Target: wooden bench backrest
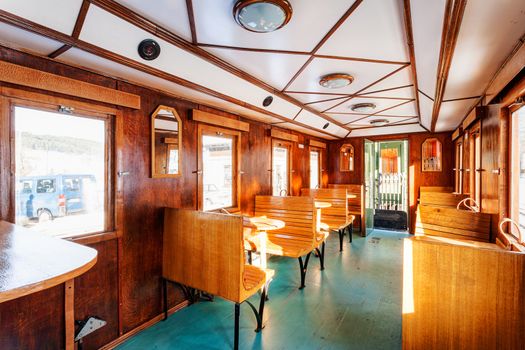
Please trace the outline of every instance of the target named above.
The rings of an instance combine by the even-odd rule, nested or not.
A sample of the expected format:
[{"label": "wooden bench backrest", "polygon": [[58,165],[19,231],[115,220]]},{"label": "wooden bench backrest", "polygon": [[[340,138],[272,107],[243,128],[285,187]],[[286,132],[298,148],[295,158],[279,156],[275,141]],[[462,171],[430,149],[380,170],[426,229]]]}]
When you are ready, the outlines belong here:
[{"label": "wooden bench backrest", "polygon": [[364,186],[359,184],[329,184],[327,188],[332,188],[336,189],[345,188],[349,194],[356,195],[356,198],[352,198],[348,199],[348,210],[350,214],[358,215],[362,215],[364,206],[362,201],[364,197]]},{"label": "wooden bench backrest", "polygon": [[420,205],[431,205],[445,207],[451,207],[456,208],[458,203],[464,199],[469,197],[468,195],[462,194],[457,194],[438,192],[420,192]]},{"label": "wooden bench backrest", "polygon": [[476,240],[488,242],[490,240],[491,222],[491,214],[477,213],[462,210],[458,210],[454,208],[440,207],[425,205],[419,205],[417,210],[416,225],[416,234],[421,234],[453,238]]},{"label": "wooden bench backrest", "polygon": [[331,227],[338,227],[345,224],[347,222],[348,214],[348,209],[347,192],[346,188],[312,189],[305,188],[301,189],[301,196],[308,196],[313,198],[317,201],[329,202],[332,206],[328,208],[323,208],[321,214],[321,221]]},{"label": "wooden bench backrest", "polygon": [[425,192],[436,192],[451,193],[454,191],[452,187],[436,186],[421,186],[420,189],[420,193]]},{"label": "wooden bench backrest", "polygon": [[163,256],[163,277],[169,280],[183,284],[238,303],[241,296],[242,278],[244,267],[243,236],[243,228],[242,217],[237,216],[180,209],[165,208],[164,217]]},{"label": "wooden bench backrest", "polygon": [[314,209],[314,202],[312,198],[308,197],[290,197],[268,196],[256,196],[255,202],[255,216],[266,216],[269,218],[285,221],[285,227],[278,230],[268,231],[267,235],[271,238],[272,236],[281,237],[288,237],[306,243],[311,242],[313,245],[316,235],[316,212]]}]

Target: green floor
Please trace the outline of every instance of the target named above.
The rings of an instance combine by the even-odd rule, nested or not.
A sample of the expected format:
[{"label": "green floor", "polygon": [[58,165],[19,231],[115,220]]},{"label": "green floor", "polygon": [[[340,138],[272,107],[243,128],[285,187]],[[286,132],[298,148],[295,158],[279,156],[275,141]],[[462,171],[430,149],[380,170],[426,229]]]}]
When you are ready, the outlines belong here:
[{"label": "green floor", "polygon": [[[339,254],[337,234],[331,235],[326,248],[326,270],[320,272],[318,258],[311,258],[304,291],[298,290],[299,280],[298,263],[296,259],[273,257],[269,260],[269,267],[276,270],[276,276],[270,287],[270,301],[266,304],[265,313],[266,328],[260,333],[255,333],[255,320],[249,307],[243,304],[241,308],[240,349],[401,349],[402,254],[402,245],[405,234],[376,230],[366,238],[355,236],[352,245],[345,241],[345,251]],[[200,302],[171,315],[169,319],[143,331],[122,345],[117,349],[228,349],[233,347],[233,303],[217,299],[213,302]],[[258,306],[258,295],[251,299]]]}]

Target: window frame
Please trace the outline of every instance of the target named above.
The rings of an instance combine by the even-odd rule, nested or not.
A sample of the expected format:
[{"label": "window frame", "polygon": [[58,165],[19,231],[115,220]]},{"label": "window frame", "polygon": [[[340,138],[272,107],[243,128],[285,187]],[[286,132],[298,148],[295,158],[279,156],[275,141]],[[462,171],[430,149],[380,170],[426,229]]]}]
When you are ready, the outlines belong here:
[{"label": "window frame", "polygon": [[[241,147],[241,133],[240,131],[198,123],[197,158],[197,162],[198,170],[196,171],[197,177],[197,209],[204,212],[203,203],[204,187],[203,178],[204,170],[202,153],[203,149],[202,140],[203,136],[222,136],[226,135],[233,140],[232,163],[232,186],[235,186],[232,189],[232,206],[223,208],[231,212],[235,212],[240,211],[241,191]],[[212,209],[211,212],[215,211],[220,209]]]},{"label": "window frame", "polygon": [[271,193],[273,196],[274,170],[274,158],[273,156],[275,147],[286,148],[288,149],[287,173],[288,182],[287,185],[287,196],[291,196],[292,182],[292,173],[294,172],[292,168],[292,161],[293,157],[292,153],[293,147],[293,143],[289,141],[285,141],[277,138],[272,138],[271,159],[271,184],[270,182]]},{"label": "window frame", "polygon": [[121,147],[122,140],[120,136],[122,132],[122,112],[115,108],[48,95],[41,93],[30,93],[23,90],[13,89],[8,89],[6,94],[0,95],[0,129],[4,129],[11,141],[8,145],[0,142],[0,152],[7,155],[0,165],[0,199],[8,201],[9,205],[0,209],[0,218],[15,224],[16,212],[15,202],[16,194],[15,108],[18,107],[57,113],[60,106],[65,106],[73,108],[74,112],[71,116],[103,120],[105,124],[105,153],[106,167],[104,179],[105,183],[104,224],[104,230],[75,235],[57,235],[57,237],[73,241],[82,244],[89,244],[121,237],[122,233],[119,229],[121,225],[122,211],[122,198],[116,195],[122,189],[122,182],[116,177],[116,165],[121,160],[117,156],[118,151]]},{"label": "window frame", "polygon": [[[517,128],[518,124],[516,112],[521,109],[525,112],[525,105],[523,106],[517,106],[514,108],[508,108],[508,116],[509,120],[508,125],[508,143],[509,147],[508,160],[508,183],[507,185],[509,189],[508,194],[508,216],[520,226],[519,219],[519,175],[516,179],[514,176],[517,168],[520,173],[520,164],[519,154],[515,154],[514,150],[519,142],[519,129]],[[519,240],[518,235],[513,225],[509,225],[510,231],[508,233],[517,241]],[[518,195],[513,195],[514,193],[518,193]],[[515,162],[517,159],[517,165]]]},{"label": "window frame", "polygon": [[482,145],[481,134],[481,125],[479,122],[472,126],[469,132],[469,146],[470,150],[469,155],[470,161],[469,159],[470,176],[469,187],[470,197],[474,199],[478,204],[481,208],[482,202],[481,204],[482,187],[481,180],[482,182],[481,170],[481,156],[482,158],[481,149]]},{"label": "window frame", "polygon": [[463,142],[461,136],[455,143],[455,192],[461,194],[463,193],[463,175],[464,171],[463,167],[464,147]]},{"label": "window frame", "polygon": [[314,152],[318,153],[318,187],[316,188],[322,188],[322,171],[323,173],[322,164],[323,158],[322,153],[322,149],[318,147],[310,146],[309,149],[309,184],[311,189],[311,153]]}]

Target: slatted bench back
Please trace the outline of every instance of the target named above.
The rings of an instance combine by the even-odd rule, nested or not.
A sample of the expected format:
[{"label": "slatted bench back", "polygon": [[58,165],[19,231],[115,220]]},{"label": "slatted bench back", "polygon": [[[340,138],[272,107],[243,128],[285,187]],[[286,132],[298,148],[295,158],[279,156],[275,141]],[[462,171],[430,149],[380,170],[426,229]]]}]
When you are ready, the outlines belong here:
[{"label": "slatted bench back", "polygon": [[328,208],[323,208],[321,215],[321,222],[330,226],[330,228],[337,230],[340,226],[344,226],[347,222],[348,216],[347,188],[329,189],[312,189],[304,188],[300,190],[302,196],[308,196],[313,198],[317,201],[329,202],[332,206]]},{"label": "slatted bench back", "polygon": [[436,186],[421,186],[420,189],[420,193],[425,192],[436,192],[451,193],[454,191],[452,187]]},{"label": "slatted bench back", "polygon": [[487,242],[490,240],[491,222],[491,214],[478,213],[450,208],[425,205],[419,205],[417,210],[416,227],[416,234],[421,234],[460,239],[467,239]]},{"label": "slatted bench back", "polygon": [[429,205],[445,207],[451,207],[456,208],[458,203],[464,199],[469,197],[468,195],[462,194],[458,194],[438,192],[420,192],[420,205]]},{"label": "slatted bench back", "polygon": [[164,217],[163,256],[163,278],[236,302],[240,302],[244,264],[243,241],[243,228],[242,217],[215,213],[202,212],[191,210],[165,208]]},{"label": "slatted bench back", "polygon": [[316,214],[314,208],[314,202],[312,198],[308,197],[290,197],[268,196],[256,196],[255,213],[256,216],[266,216],[273,219],[281,220],[285,222],[285,227],[281,229],[270,231],[267,233],[270,240],[274,237],[277,238],[287,238],[292,239],[300,244],[314,244],[316,233]]},{"label": "slatted bench back", "polygon": [[334,188],[338,189],[341,188],[345,188],[348,194],[356,195],[356,198],[348,198],[348,213],[354,215],[360,216],[360,220],[356,221],[359,223],[364,215],[364,186],[359,184],[329,184],[327,188]]}]

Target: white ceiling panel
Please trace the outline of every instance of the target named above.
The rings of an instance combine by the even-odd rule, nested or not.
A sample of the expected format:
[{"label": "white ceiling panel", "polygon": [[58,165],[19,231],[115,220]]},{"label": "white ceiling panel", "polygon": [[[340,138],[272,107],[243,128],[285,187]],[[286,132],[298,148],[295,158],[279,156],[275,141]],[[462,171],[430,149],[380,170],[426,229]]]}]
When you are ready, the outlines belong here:
[{"label": "white ceiling panel", "polygon": [[15,49],[25,51],[36,54],[46,56],[53,52],[62,46],[62,43],[32,33],[4,23],[0,21],[0,44]]},{"label": "white ceiling panel", "polygon": [[371,97],[382,97],[399,98],[403,98],[414,99],[414,88],[413,86],[409,86],[407,87],[401,88],[385,91],[375,92],[369,93],[365,93],[364,96]]},{"label": "white ceiling panel", "polygon": [[417,116],[417,112],[416,103],[414,100],[413,102],[409,102],[397,107],[388,110],[380,114],[386,114],[394,116]]},{"label": "white ceiling panel", "polygon": [[347,114],[331,114],[330,117],[335,120],[341,123],[342,124],[348,124],[367,117],[367,115],[359,115],[351,114],[353,115]]},{"label": "white ceiling panel", "polygon": [[209,52],[240,69],[265,82],[278,90],[282,90],[295,74],[304,64],[308,60],[309,56],[305,55],[296,55],[272,53],[256,52],[217,48],[204,48]]},{"label": "white ceiling panel", "polygon": [[437,76],[437,69],[439,58],[441,43],[441,36],[443,28],[443,21],[445,9],[445,0],[435,0],[431,1],[425,0],[410,0],[413,31],[414,47],[417,70],[419,89],[428,95],[433,97],[435,94],[435,88]]},{"label": "white ceiling panel", "polygon": [[302,110],[299,115],[294,119],[299,122],[313,127],[319,129],[323,129],[323,126],[328,122],[330,126],[323,130],[338,137],[344,137],[349,131],[345,129],[334,124],[330,122],[330,123],[326,120],[315,114],[306,110]]},{"label": "white ceiling panel", "polygon": [[[297,93],[287,92],[286,94],[292,97],[301,102],[305,103],[310,103],[327,100],[332,99],[338,99],[346,97],[346,95],[333,95],[315,94],[311,94]],[[312,107],[314,106],[313,104]]]},{"label": "white ceiling panel", "polygon": [[[320,112],[323,112],[341,103],[347,99],[348,99],[348,96],[345,97],[332,100],[315,103],[310,105],[308,106]],[[350,111],[344,111],[347,112],[352,112]]]},{"label": "white ceiling panel", "polygon": [[278,124],[278,127],[294,130],[310,135],[330,140],[334,140],[338,138],[331,136],[318,132],[316,132],[310,129],[302,127],[298,125],[290,123],[282,123]]},{"label": "white ceiling panel", "polygon": [[388,117],[370,116],[349,124],[347,125],[351,128],[368,127],[372,126],[371,121],[378,120],[387,120],[390,124],[399,123],[403,123],[418,122],[417,118],[395,117]]},{"label": "white ceiling panel", "polygon": [[274,49],[298,51],[311,51],[339,19],[346,10],[352,6],[355,0],[327,0],[320,4],[319,0],[290,0],[293,10],[292,18],[288,24],[275,32],[267,33],[254,33],[246,30],[237,24],[232,14],[235,1],[230,0],[226,1],[193,0],[193,4],[197,35],[201,43],[255,48]]},{"label": "white ceiling panel", "polygon": [[419,99],[421,115],[421,122],[426,128],[430,129],[431,127],[433,108],[434,102],[430,99],[424,95],[420,93],[418,93],[419,95]]},{"label": "white ceiling panel", "polygon": [[402,69],[394,74],[363,91],[363,93],[374,92],[387,89],[390,89],[413,84],[413,82],[410,65]]},{"label": "white ceiling panel", "polygon": [[330,38],[322,47],[319,51],[320,54],[396,61],[408,62],[409,59],[403,20],[404,16],[402,2],[397,0],[367,0],[362,2],[359,6],[345,22]]},{"label": "white ceiling panel", "polygon": [[229,112],[239,114],[252,119],[268,123],[273,123],[281,120],[241,107],[237,105],[182,86],[147,74],[142,72],[100,57],[88,53],[75,48],[73,48],[56,58],[62,62],[84,68],[91,71],[109,76],[133,83],[165,92],[195,102],[222,109]]},{"label": "white ceiling panel", "polygon": [[472,0],[467,3],[448,77],[444,99],[451,99],[481,95],[495,73],[504,61],[525,31],[525,1],[500,0],[500,1]]},{"label": "white ceiling panel", "polygon": [[[398,68],[400,65],[392,64],[386,64],[356,61],[320,58],[315,58],[291,85],[287,90],[303,92],[326,92],[346,94],[353,94],[380,79]],[[333,89],[325,88],[319,85],[319,81],[322,76],[334,73],[344,73],[352,75],[354,79],[353,83],[341,89]]]},{"label": "white ceiling panel", "polygon": [[[103,10],[93,4],[90,8],[79,39],[109,50],[147,65],[227,95],[256,106],[261,106],[264,99],[270,93],[230,73],[193,54],[172,45],[163,40],[158,38]],[[153,37],[158,41],[161,47],[161,54],[155,61],[142,61],[137,52],[137,46],[144,39]],[[274,102],[267,109],[284,117],[292,119],[299,111],[300,107],[274,95]],[[107,36],[106,33],[113,33]]]},{"label": "white ceiling panel", "polygon": [[367,114],[377,113],[387,109],[384,113],[390,114],[390,108],[407,101],[405,100],[389,99],[371,98],[359,97],[355,97],[340,105],[334,108],[329,111],[331,113],[349,113],[353,112],[351,108],[353,105],[363,103],[374,103],[377,107],[371,112]]},{"label": "white ceiling panel", "polygon": [[446,102],[441,103],[440,112],[436,124],[436,132],[452,130],[456,128],[469,111],[473,104],[475,103],[476,99],[469,99],[465,100]]},{"label": "white ceiling panel", "polygon": [[73,33],[72,32],[83,0],[0,0],[0,9],[24,18],[39,24],[69,35]]},{"label": "white ceiling panel", "polygon": [[153,1],[135,0],[114,0],[158,25],[181,37],[190,42],[192,39],[186,4],[186,0],[157,0]]},{"label": "white ceiling panel", "polygon": [[409,133],[423,132],[426,130],[418,124],[413,124],[411,125],[403,125],[395,126],[381,127],[362,129],[353,130],[349,136],[352,137],[360,137],[382,135],[389,135]]}]

